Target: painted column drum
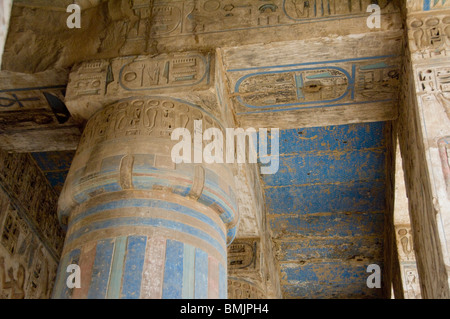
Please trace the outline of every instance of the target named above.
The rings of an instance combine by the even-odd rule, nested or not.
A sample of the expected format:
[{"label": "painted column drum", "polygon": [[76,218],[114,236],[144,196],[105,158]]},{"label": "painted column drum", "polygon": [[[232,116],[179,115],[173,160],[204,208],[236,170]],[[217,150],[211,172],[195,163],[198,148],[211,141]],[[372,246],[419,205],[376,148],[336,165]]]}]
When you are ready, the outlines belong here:
[{"label": "painted column drum", "polygon": [[[234,238],[238,222],[237,203],[234,191],[234,178],[230,164],[201,164],[173,163],[170,150],[178,141],[171,141],[171,132],[176,128],[186,128],[193,134],[195,120],[202,120],[203,130],[212,127],[223,129],[217,119],[194,105],[175,99],[157,97],[125,100],[103,108],[88,121],[75,156],[59,201],[58,212],[61,223],[67,227],[67,235],[53,294],[54,298],[227,298],[227,246]],[[81,272],[81,288],[69,289],[66,283],[68,277],[67,268],[71,264],[79,265]]]}]

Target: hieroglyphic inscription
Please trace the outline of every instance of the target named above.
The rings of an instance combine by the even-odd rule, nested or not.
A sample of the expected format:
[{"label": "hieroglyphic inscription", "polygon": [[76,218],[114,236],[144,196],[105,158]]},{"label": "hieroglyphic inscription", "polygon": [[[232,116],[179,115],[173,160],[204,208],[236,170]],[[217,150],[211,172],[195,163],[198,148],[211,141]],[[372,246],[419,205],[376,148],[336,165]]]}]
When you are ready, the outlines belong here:
[{"label": "hieroglyphic inscription", "polygon": [[110,66],[108,61],[101,60],[99,61],[85,62],[80,65],[71,73],[67,90],[67,96],[71,97],[75,96],[80,97],[89,97],[102,96],[106,94],[107,85],[108,85],[111,79],[110,74]]},{"label": "hieroglyphic inscription", "polygon": [[415,259],[415,257],[413,243],[411,228],[408,224],[404,226],[400,226],[396,227],[397,235],[396,234],[397,240],[397,244],[398,250],[401,260],[406,261],[416,260]]},{"label": "hieroglyphic inscription", "polygon": [[231,70],[227,71],[242,76],[235,81],[234,88],[236,99],[239,103],[238,113],[258,109],[266,111],[273,109],[288,109],[302,107],[321,107],[344,103],[348,104],[364,102],[390,100],[396,99],[396,93],[399,81],[399,68],[397,58],[374,58],[363,59],[343,60],[332,65],[325,63],[317,65],[319,63],[307,63],[297,68],[291,66],[287,67],[271,67],[266,71],[262,71],[251,73],[246,70]]},{"label": "hieroglyphic inscription", "polygon": [[255,284],[251,282],[244,279],[229,277],[228,280],[228,299],[265,299],[266,297],[265,292]]},{"label": "hieroglyphic inscription", "polygon": [[119,81],[120,85],[124,90],[131,91],[151,90],[159,88],[171,88],[181,86],[189,86],[198,84],[208,76],[210,62],[209,58],[198,54],[184,54],[177,56],[162,56],[154,58],[150,57],[138,57],[131,62],[125,64],[120,68],[119,75]]},{"label": "hieroglyphic inscription", "polygon": [[422,68],[418,69],[417,73],[418,77],[417,86],[418,84],[417,91],[420,93],[424,94],[423,98],[426,105],[427,101],[434,101],[434,97],[438,103],[442,106],[449,119],[450,119],[450,68],[444,67],[430,67],[428,68]]},{"label": "hieroglyphic inscription", "polygon": [[[373,2],[369,0],[269,0],[264,2],[252,0],[243,1],[229,0],[222,1],[216,0],[205,0],[195,1],[173,1],[169,3],[164,1],[155,1],[152,11],[152,18],[151,35],[155,37],[164,37],[180,35],[209,33],[238,30],[315,21],[321,19],[332,19],[367,15],[367,7]],[[383,10],[394,1],[389,0],[377,1]]]},{"label": "hieroglyphic inscription", "polygon": [[246,269],[255,269],[257,265],[258,249],[258,244],[256,240],[246,240],[238,239],[233,242],[228,248],[228,264],[229,270]]},{"label": "hieroglyphic inscription", "polygon": [[86,149],[98,144],[104,141],[125,136],[145,136],[161,138],[170,138],[171,132],[176,128],[187,128],[190,132],[194,132],[194,121],[198,120],[202,120],[203,130],[210,128],[220,128],[219,122],[199,108],[191,105],[187,105],[176,100],[160,98],[155,97],[147,99],[132,99],[128,101],[123,101],[110,106],[103,109],[92,117],[87,124],[83,133],[77,153],[81,153]]},{"label": "hieroglyphic inscription", "polygon": [[[295,20],[328,17],[340,17],[353,14],[361,14],[366,12],[368,6],[374,2],[370,0],[361,0],[357,1],[347,0],[309,0],[311,1],[303,0],[283,0],[283,7],[288,17]],[[382,8],[386,7],[391,1],[379,1],[377,2],[380,6]]]},{"label": "hieroglyphic inscription", "polygon": [[[40,235],[39,236],[56,260],[61,253],[64,239],[64,233],[60,227],[56,214],[56,210],[57,196],[53,190],[28,154],[21,154],[9,153],[0,151],[0,182],[10,197],[15,206],[21,209],[24,216]],[[4,236],[5,242],[10,249],[17,249],[14,243],[14,232]],[[12,230],[17,229],[12,219],[9,228]]]},{"label": "hieroglyphic inscription", "polygon": [[441,10],[450,7],[450,2],[447,0],[418,0],[414,1],[408,1],[406,5],[409,11],[414,12],[437,10]]},{"label": "hieroglyphic inscription", "polygon": [[430,17],[423,17],[419,15],[408,18],[408,35],[411,53],[413,59],[420,59],[449,56],[450,52],[450,16],[441,14],[437,15],[434,15]]},{"label": "hieroglyphic inscription", "polygon": [[112,103],[127,96],[134,96],[138,93],[143,95],[152,94],[159,90],[174,92],[178,89],[184,87],[209,88],[211,73],[211,55],[205,54],[186,52],[184,53],[162,54],[158,56],[133,56],[114,59],[110,61],[105,60],[85,62],[75,67],[71,73],[66,96],[66,104],[73,117],[86,120],[105,105]]},{"label": "hieroglyphic inscription", "polygon": [[[1,238],[0,243],[0,299],[49,299],[56,274],[57,266],[57,260],[54,260],[25,220],[19,215],[16,209],[12,207],[11,203],[8,201],[6,206],[2,205],[0,208],[2,212],[0,219]],[[0,197],[7,197],[3,193]]]}]

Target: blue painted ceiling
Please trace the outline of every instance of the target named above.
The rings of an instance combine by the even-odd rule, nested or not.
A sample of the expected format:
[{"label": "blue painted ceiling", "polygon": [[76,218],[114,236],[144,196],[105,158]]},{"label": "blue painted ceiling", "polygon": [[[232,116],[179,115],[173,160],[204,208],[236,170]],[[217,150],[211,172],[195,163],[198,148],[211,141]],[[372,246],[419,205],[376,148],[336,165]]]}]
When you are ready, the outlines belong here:
[{"label": "blue painted ceiling", "polygon": [[[282,290],[285,298],[362,298],[381,297],[381,289],[369,289],[366,285],[367,275],[367,266],[374,263],[383,267],[383,228],[385,207],[386,141],[385,122],[314,128],[297,129],[280,131],[280,169],[275,175],[262,175],[268,211],[268,218],[273,236],[276,255],[281,271]],[[57,152],[31,153],[32,156],[59,195],[75,152]]]},{"label": "blue painted ceiling", "polygon": [[57,152],[47,152],[31,153],[31,155],[36,162],[39,167],[44,174],[55,191],[59,196],[70,167],[72,160],[75,154],[75,151],[59,151]]},{"label": "blue painted ceiling", "polygon": [[381,289],[369,289],[366,284],[368,265],[376,263],[383,268],[383,228],[385,208],[386,148],[385,123],[377,123],[298,129],[280,131],[280,169],[275,175],[262,175],[270,224],[277,258],[281,271],[282,290],[285,298],[364,298],[381,297]]}]

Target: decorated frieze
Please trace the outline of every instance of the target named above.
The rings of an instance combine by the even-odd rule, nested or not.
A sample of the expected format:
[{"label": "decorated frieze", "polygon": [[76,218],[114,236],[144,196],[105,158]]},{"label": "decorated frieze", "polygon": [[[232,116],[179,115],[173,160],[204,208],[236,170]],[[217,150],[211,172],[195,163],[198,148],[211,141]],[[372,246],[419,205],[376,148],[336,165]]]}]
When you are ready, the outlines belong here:
[{"label": "decorated frieze", "polygon": [[361,104],[373,102],[392,101],[397,99],[399,79],[399,58],[395,56],[381,56],[377,57],[358,58],[328,62],[312,62],[254,68],[255,69],[233,69],[228,71],[233,80],[231,86],[234,91],[236,110],[237,114],[273,112],[306,108],[317,108],[344,105]]}]

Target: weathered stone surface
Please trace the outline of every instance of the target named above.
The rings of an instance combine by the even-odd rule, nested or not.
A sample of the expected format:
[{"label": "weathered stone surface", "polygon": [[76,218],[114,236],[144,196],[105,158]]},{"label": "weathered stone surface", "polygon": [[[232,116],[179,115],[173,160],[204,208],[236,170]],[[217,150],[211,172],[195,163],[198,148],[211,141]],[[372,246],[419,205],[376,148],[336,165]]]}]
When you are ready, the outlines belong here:
[{"label": "weathered stone surface", "polygon": [[7,36],[8,29],[9,25],[10,16],[12,5],[12,0],[3,0],[1,1],[0,2],[0,53],[0,69],[1,71],[2,59],[3,53]]},{"label": "weathered stone surface", "polygon": [[448,118],[444,110],[444,105],[438,102],[438,97],[445,96],[446,87],[438,84],[439,78],[435,71],[445,72],[445,63],[436,69],[432,68],[432,62],[424,69],[417,63],[412,63],[407,54],[402,76],[403,82],[399,123],[399,138],[405,174],[406,187],[409,201],[409,207],[413,237],[419,275],[421,282],[421,293],[424,298],[448,298],[449,294],[447,267],[448,261],[447,244],[444,233],[448,232],[448,199],[445,189],[445,185],[437,141],[441,137],[447,134],[449,126]]},{"label": "weathered stone surface", "polygon": [[[60,201],[60,220],[70,228],[61,266],[78,262],[85,273],[81,290],[68,290],[64,284],[64,276],[60,276],[54,296],[79,298],[90,297],[224,297],[228,273],[228,295],[237,298],[360,298],[389,297],[392,283],[396,298],[448,297],[449,241],[450,173],[449,150],[450,104],[448,58],[450,19],[448,0],[395,1],[381,0],[381,28],[370,29],[368,23],[370,0],[325,0],[217,1],[80,0],[82,29],[68,29],[66,6],[74,1],[16,0],[5,52],[0,79],[0,147],[21,152],[78,149]],[[202,118],[206,127],[281,128],[279,173],[260,176],[260,163],[236,164],[226,171],[220,164],[210,172],[201,164],[194,168],[173,163],[170,158],[170,132],[177,127],[192,127],[192,119]],[[397,131],[403,160],[407,198],[400,199],[394,168]],[[149,214],[166,222],[178,221],[184,228],[177,235],[161,226],[135,223]],[[382,267],[382,289],[367,288],[367,266],[374,262]],[[222,221],[224,195],[228,194],[240,219]],[[213,240],[201,242],[187,235],[189,227],[201,229],[221,243],[212,249]],[[192,216],[186,216],[187,207],[217,222],[214,231]],[[184,206],[172,209],[142,206],[146,200]],[[228,237],[237,239],[226,249],[220,234],[226,224],[231,225]],[[395,213],[407,205],[412,223]],[[36,235],[44,231],[37,226],[33,233],[47,243],[54,237]],[[15,257],[9,261],[18,279],[18,264]],[[83,140],[77,149],[81,126],[85,124]],[[6,171],[20,172],[20,160],[17,169],[9,163]],[[236,184],[234,197],[227,193]],[[210,283],[205,288],[205,273]]]},{"label": "weathered stone surface", "polygon": [[214,65],[214,60],[211,55],[197,52],[185,52],[167,55],[151,56],[138,56],[114,59],[110,61],[104,60],[85,62],[74,67],[70,75],[66,99],[66,103],[71,114],[79,121],[85,121],[105,105],[125,98],[139,95],[148,96],[156,94],[170,94],[175,97],[182,89],[184,98],[187,90],[191,93],[209,90],[213,83]]},{"label": "weathered stone surface", "polygon": [[406,6],[407,10],[411,13],[416,12],[422,12],[441,10],[449,8],[450,6],[448,2],[444,0],[435,0],[437,1],[429,0],[407,0],[406,2]]},{"label": "weathered stone surface", "polygon": [[[236,114],[238,122],[243,126],[278,127],[283,129],[393,120],[397,118],[397,108],[399,73],[401,62],[402,32],[382,32],[313,40],[282,42],[221,49],[222,57],[233,109]],[[343,59],[336,58],[335,49],[342,53]]]},{"label": "weathered stone surface", "polygon": [[0,195],[0,299],[48,299],[52,291],[64,239],[64,235],[56,216],[56,208],[57,196],[46,180],[45,177],[28,154],[10,154],[0,150],[0,184],[1,188]]},{"label": "weathered stone surface", "polygon": [[67,79],[67,70],[52,70],[35,74],[26,74],[4,71],[0,73],[0,147],[6,151],[26,152],[65,150],[75,150],[81,134],[79,124],[75,122],[64,104]]},{"label": "weathered stone surface", "polygon": [[[264,4],[256,0],[250,0],[240,5],[233,1],[222,2],[214,0],[190,1],[173,1],[169,4],[164,1],[137,1],[114,0],[105,2],[82,11],[82,29],[68,29],[66,25],[67,13],[59,9],[53,10],[44,5],[37,9],[30,8],[19,2],[14,6],[12,14],[12,27],[10,31],[3,65],[6,70],[25,72],[38,72],[54,67],[68,67],[86,57],[94,58],[111,58],[119,56],[167,53],[173,51],[212,51],[217,47],[269,42],[339,36],[353,34],[355,30],[369,32],[366,21],[369,14],[365,11],[371,0],[354,1],[340,0],[329,0],[329,5],[319,5],[315,11],[311,7],[305,9],[300,2],[292,2],[277,0]],[[381,31],[400,28],[399,9],[395,1],[386,1],[382,4],[383,20]],[[61,9],[63,1],[57,5]],[[50,21],[44,24],[40,21]],[[26,29],[19,27],[26,25]]]}]

